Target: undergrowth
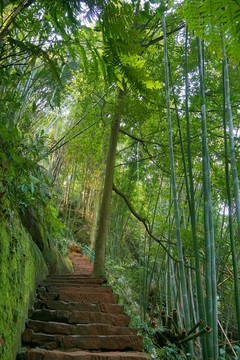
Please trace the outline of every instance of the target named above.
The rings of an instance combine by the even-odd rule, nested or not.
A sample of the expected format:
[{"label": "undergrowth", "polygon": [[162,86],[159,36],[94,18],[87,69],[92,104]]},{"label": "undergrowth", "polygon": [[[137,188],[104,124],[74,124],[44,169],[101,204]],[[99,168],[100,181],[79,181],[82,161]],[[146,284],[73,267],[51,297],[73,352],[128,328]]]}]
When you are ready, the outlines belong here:
[{"label": "undergrowth", "polygon": [[[130,326],[138,329],[138,334],[143,335],[143,350],[150,355],[152,359],[161,360],[195,360],[199,357],[192,358],[190,354],[182,349],[178,348],[175,344],[170,343],[166,346],[160,347],[157,342],[156,336],[157,332],[161,332],[165,331],[159,326],[156,326],[156,322],[152,328],[150,320],[143,321],[141,317],[141,313],[139,301],[140,296],[139,295],[137,283],[139,278],[139,272],[126,264],[118,265],[114,265],[113,262],[108,260],[106,265],[107,271],[107,277],[108,283],[112,286],[114,293],[118,295],[119,299],[118,303],[125,305],[125,313],[129,315],[131,318]],[[237,355],[237,357],[233,355],[233,351],[229,348],[220,348],[220,353],[219,360],[238,360],[240,357],[240,348],[236,345],[233,349]]]}]

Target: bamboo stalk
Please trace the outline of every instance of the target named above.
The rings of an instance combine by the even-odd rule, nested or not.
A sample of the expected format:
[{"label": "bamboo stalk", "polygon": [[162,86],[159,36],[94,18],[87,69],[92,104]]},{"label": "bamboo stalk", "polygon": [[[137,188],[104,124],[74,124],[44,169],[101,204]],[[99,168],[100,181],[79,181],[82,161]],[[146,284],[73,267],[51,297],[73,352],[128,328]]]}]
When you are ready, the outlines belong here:
[{"label": "bamboo stalk", "polygon": [[178,322],[177,309],[173,308],[172,310],[173,318],[174,321],[177,328],[178,328]]},{"label": "bamboo stalk", "polygon": [[170,331],[172,327],[172,318],[169,314],[167,317],[167,326]]},{"label": "bamboo stalk", "polygon": [[191,330],[187,332],[187,335],[189,335],[196,330],[199,326],[203,324],[203,320],[199,319],[201,320],[197,321],[199,322],[195,324]]},{"label": "bamboo stalk", "polygon": [[229,77],[228,68],[227,58],[225,53],[225,49],[223,49],[224,53],[224,78],[225,100],[225,108],[227,111],[228,119],[229,137],[230,151],[231,165],[233,181],[233,185],[235,198],[236,210],[238,226],[238,238],[240,241],[240,191],[238,175],[236,160],[235,154],[234,135],[233,119],[232,114],[230,95]]},{"label": "bamboo stalk", "polygon": [[[226,184],[228,200],[229,224],[229,228],[232,260],[234,276],[234,290],[236,311],[238,328],[238,334],[240,339],[240,301],[239,292],[238,269],[237,258],[236,256],[234,238],[233,215],[232,204],[232,200],[230,186],[228,156],[227,131],[226,126],[226,107],[228,110],[228,118],[230,137],[231,160],[232,168],[232,173],[234,180],[235,185],[234,186],[236,202],[237,204],[239,195],[238,193],[236,196],[236,192],[239,191],[238,177],[235,173],[235,165],[236,167],[234,146],[232,136],[233,129],[230,98],[230,92],[229,85],[228,72],[227,59],[225,54],[223,65],[223,90],[224,88],[223,97],[224,107],[223,118],[224,130],[225,152],[225,164]],[[238,220],[238,231],[240,224]],[[238,214],[236,219],[238,219]]]},{"label": "bamboo stalk", "polygon": [[198,332],[192,335],[188,336],[182,340],[180,341],[179,341],[178,345],[180,345],[184,343],[195,339],[200,336],[201,336],[206,333],[210,333],[211,332],[211,328],[207,326],[207,327],[204,328]]},{"label": "bamboo stalk", "polygon": [[174,326],[174,328],[178,336],[181,336],[181,333],[178,327],[177,311],[178,310],[174,309],[172,310],[173,314],[172,322]]},{"label": "bamboo stalk", "polygon": [[[184,261],[182,244],[181,235],[179,213],[179,209],[177,196],[176,185],[176,180],[174,158],[173,146],[172,133],[172,127],[170,105],[169,77],[168,68],[168,58],[167,41],[166,32],[165,17],[163,14],[162,19],[162,25],[164,40],[164,54],[165,70],[166,92],[167,109],[168,127],[169,150],[171,171],[171,178],[173,195],[174,209],[174,214],[176,230],[177,247],[179,262],[180,279],[182,294],[183,303],[184,311],[184,317],[186,325],[188,331],[191,327],[191,322],[189,312],[189,307],[187,291],[186,280],[184,266]],[[189,342],[189,351],[193,356],[193,344]]]},{"label": "bamboo stalk", "polygon": [[14,20],[19,14],[24,7],[27,6],[28,2],[29,3],[31,2],[28,0],[22,0],[19,5],[14,9],[10,15],[4,22],[2,26],[2,28],[0,32],[0,39],[2,40],[7,33],[10,26],[13,22]]},{"label": "bamboo stalk", "polygon": [[[193,238],[194,254],[196,270],[196,285],[197,291],[196,291],[199,316],[206,322],[206,313],[204,297],[203,292],[203,287],[201,271],[201,267],[199,255],[199,250],[197,238],[196,213],[195,203],[194,186],[193,171],[191,149],[191,129],[189,113],[188,98],[188,43],[188,27],[186,27],[185,48],[185,106],[186,110],[187,132],[187,139],[188,169],[189,176],[190,196],[189,206],[191,221],[191,225]],[[201,339],[203,358],[205,360],[207,360],[207,349],[205,337],[202,337]]]},{"label": "bamboo stalk", "polygon": [[161,313],[161,318],[163,327],[164,326],[166,326],[166,311],[163,310]]},{"label": "bamboo stalk", "polygon": [[216,360],[218,357],[218,345],[217,312],[217,296],[216,273],[215,256],[214,237],[212,213],[211,189],[208,144],[207,124],[206,113],[205,87],[204,82],[204,73],[203,42],[197,37],[198,58],[200,81],[201,105],[202,131],[202,146],[203,168],[203,178],[204,200],[204,220],[205,242],[206,266],[206,303],[207,321],[213,329],[213,331],[211,335],[207,337],[207,342],[208,356],[211,360],[213,358]]}]

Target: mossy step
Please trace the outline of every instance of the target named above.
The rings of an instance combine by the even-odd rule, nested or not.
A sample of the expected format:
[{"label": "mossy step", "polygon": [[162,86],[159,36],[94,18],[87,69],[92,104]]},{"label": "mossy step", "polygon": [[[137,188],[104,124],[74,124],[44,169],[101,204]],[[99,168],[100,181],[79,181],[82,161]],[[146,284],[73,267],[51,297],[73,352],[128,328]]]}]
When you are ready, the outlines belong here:
[{"label": "mossy step", "polygon": [[124,310],[124,305],[105,303],[95,303],[97,304],[89,303],[74,302],[70,301],[69,302],[65,301],[58,301],[52,300],[40,299],[36,301],[35,300],[34,307],[35,309],[39,309],[62,310],[66,310],[70,311],[75,310],[80,311],[93,312],[112,313],[123,314]]}]

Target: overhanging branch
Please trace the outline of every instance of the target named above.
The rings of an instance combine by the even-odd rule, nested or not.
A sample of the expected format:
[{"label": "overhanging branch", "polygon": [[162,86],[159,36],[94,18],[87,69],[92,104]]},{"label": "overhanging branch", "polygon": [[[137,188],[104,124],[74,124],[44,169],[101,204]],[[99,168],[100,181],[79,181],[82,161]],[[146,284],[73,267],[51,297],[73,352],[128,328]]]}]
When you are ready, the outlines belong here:
[{"label": "overhanging branch", "polygon": [[148,220],[140,216],[134,209],[132,205],[126,196],[126,195],[116,188],[116,187],[113,183],[113,191],[123,198],[123,199],[127,205],[132,214],[141,222],[142,222],[146,230],[150,237],[160,244],[169,256],[169,257],[173,259],[174,261],[179,262],[179,261],[174,258],[170,253],[166,247],[163,243],[164,242],[169,243],[167,244],[177,245],[175,244],[170,242],[166,239],[167,240],[161,240],[157,238],[151,233]]},{"label": "overhanging branch", "polygon": [[[142,44],[143,47],[147,48],[152,45],[162,40],[163,40],[163,35],[159,37],[151,40],[146,45]],[[185,24],[183,24],[178,27],[167,33],[167,37],[168,36],[180,30],[185,27]]]}]

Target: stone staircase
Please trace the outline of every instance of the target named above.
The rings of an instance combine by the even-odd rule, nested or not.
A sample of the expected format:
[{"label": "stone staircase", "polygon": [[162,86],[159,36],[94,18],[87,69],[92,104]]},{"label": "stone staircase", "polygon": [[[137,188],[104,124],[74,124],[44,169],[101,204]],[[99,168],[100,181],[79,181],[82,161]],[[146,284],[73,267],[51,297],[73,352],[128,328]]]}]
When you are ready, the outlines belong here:
[{"label": "stone staircase", "polygon": [[142,353],[142,336],[137,335],[137,329],[127,327],[130,321],[130,317],[124,314],[123,306],[117,304],[117,296],[112,293],[111,287],[107,286],[104,279],[90,277],[91,267],[86,261],[78,256],[74,260],[75,270],[71,275],[54,276],[48,277],[37,290],[37,297],[33,308],[29,312],[29,318],[26,324],[26,328],[22,336],[22,348],[18,351],[17,360],[87,360],[147,360],[149,355]]}]

